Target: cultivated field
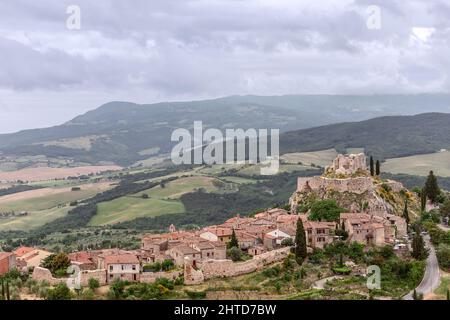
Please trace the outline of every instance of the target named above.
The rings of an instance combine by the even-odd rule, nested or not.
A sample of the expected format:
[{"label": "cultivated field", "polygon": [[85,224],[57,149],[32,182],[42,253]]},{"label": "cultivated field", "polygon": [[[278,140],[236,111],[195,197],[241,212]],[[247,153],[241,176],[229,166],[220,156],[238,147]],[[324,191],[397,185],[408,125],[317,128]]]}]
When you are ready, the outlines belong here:
[{"label": "cultivated field", "polygon": [[183,204],[177,200],[164,200],[153,198],[145,199],[133,196],[127,196],[107,202],[100,203],[98,206],[98,213],[92,219],[88,225],[95,226],[113,224],[120,222],[131,220],[141,217],[150,217],[174,213],[181,213],[185,211]]},{"label": "cultivated field", "polygon": [[0,197],[0,212],[9,212],[13,211],[17,214],[25,210],[28,214],[25,216],[16,216],[0,217],[0,230],[29,230],[42,225],[55,219],[64,216],[72,207],[68,206],[70,202],[83,200],[91,197],[112,187],[110,182],[102,182],[104,183],[87,184],[77,185],[82,189],[79,191],[71,191],[71,187],[51,188],[46,188],[27,191],[17,193]]},{"label": "cultivated field", "polygon": [[153,197],[161,199],[176,199],[180,197],[186,193],[192,192],[198,189],[203,188],[206,192],[210,192],[217,191],[218,188],[214,186],[213,182],[217,179],[211,177],[201,176],[196,176],[192,177],[188,177],[182,178],[172,181],[168,183],[162,188],[161,186],[157,186],[149,190],[147,190],[137,194],[138,197],[145,193],[146,194],[153,198]]},{"label": "cultivated field", "polygon": [[63,179],[69,177],[93,174],[97,174],[106,171],[111,171],[123,169],[121,167],[112,165],[110,166],[91,166],[59,168],[41,167],[31,168],[27,168],[20,170],[9,172],[0,172],[0,181],[8,182],[23,181],[30,181],[28,182],[56,179]]},{"label": "cultivated field", "polygon": [[[294,164],[280,164],[278,173],[297,171],[299,171],[311,169],[311,166],[300,165]],[[238,173],[245,175],[251,176],[256,175],[260,175],[262,166],[262,165],[257,164],[259,165],[250,165],[238,171]]]},{"label": "cultivated field", "polygon": [[292,163],[296,164],[301,163],[304,165],[309,165],[313,164],[321,166],[327,166],[336,158],[338,154],[335,149],[329,149],[327,150],[318,151],[312,152],[290,153],[284,154],[279,158],[283,160],[287,163]]},{"label": "cultivated field", "polygon": [[386,162],[382,163],[382,171],[394,173],[400,173],[423,176],[428,175],[429,171],[433,170],[437,176],[450,177],[450,152],[445,151],[431,154],[418,155],[406,157],[389,159]]},{"label": "cultivated field", "polygon": [[[111,224],[134,219],[140,217],[150,217],[175,213],[181,213],[185,211],[183,204],[178,200],[183,194],[195,191],[202,188],[207,192],[218,192],[219,188],[213,185],[215,178],[203,176],[195,176],[191,177],[184,177],[165,184],[163,189],[160,185],[153,188],[132,195],[126,196],[107,202],[100,203],[98,206],[98,212],[96,216],[95,215],[89,224],[94,226]],[[148,195],[148,199],[143,198],[144,193]]]},{"label": "cultivated field", "polygon": [[20,217],[16,217],[4,218],[0,219],[0,231],[13,230],[17,230],[26,231],[34,229],[54,220],[61,217],[65,216],[72,207],[67,206],[59,208],[57,207],[49,209],[29,212],[27,216]]}]

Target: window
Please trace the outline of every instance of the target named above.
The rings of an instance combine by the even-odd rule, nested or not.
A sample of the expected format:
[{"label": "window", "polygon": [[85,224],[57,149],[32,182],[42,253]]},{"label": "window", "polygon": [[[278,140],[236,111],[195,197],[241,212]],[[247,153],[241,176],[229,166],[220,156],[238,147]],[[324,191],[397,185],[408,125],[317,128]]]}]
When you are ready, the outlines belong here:
[{"label": "window", "polygon": [[111,264],[109,267],[110,272],[111,271],[113,271],[113,266]]},{"label": "window", "polygon": [[121,265],[121,269],[124,270],[124,265]]},{"label": "window", "polygon": [[110,273],[110,279],[114,278],[113,277],[112,273],[111,275]]},{"label": "window", "polygon": [[136,265],[132,265],[132,270],[136,270]]}]

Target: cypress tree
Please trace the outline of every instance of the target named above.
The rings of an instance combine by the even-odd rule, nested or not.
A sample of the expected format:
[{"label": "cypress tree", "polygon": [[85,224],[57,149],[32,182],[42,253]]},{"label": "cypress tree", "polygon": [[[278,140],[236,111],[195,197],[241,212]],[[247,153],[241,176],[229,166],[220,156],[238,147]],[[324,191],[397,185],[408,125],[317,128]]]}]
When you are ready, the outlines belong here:
[{"label": "cypress tree", "polygon": [[376,162],[376,175],[379,176],[380,174],[380,162],[378,159]]},{"label": "cypress tree", "polygon": [[228,244],[228,248],[232,248],[234,247],[239,248],[239,245],[237,237],[234,229],[233,228],[231,238],[229,243]]},{"label": "cypress tree", "polygon": [[1,292],[3,300],[5,300],[5,292],[4,279],[1,279]]},{"label": "cypress tree", "polygon": [[7,280],[6,283],[6,300],[10,300],[10,295],[9,284],[9,280]]},{"label": "cypress tree", "polygon": [[369,164],[370,162],[370,172],[371,176],[374,176],[374,163],[372,155],[370,158]]},{"label": "cypress tree", "polygon": [[416,233],[414,236],[412,243],[412,256],[417,260],[421,260],[425,259],[428,255],[428,252],[426,248],[425,249],[425,244],[423,238],[420,233],[420,230],[416,229],[415,231]]},{"label": "cypress tree", "polygon": [[405,200],[405,204],[403,214],[405,220],[408,225],[410,222],[408,208],[408,200]]},{"label": "cypress tree", "polygon": [[426,211],[427,194],[426,193],[425,187],[421,189],[423,190],[422,191],[420,195],[421,197],[421,211],[422,213]]},{"label": "cypress tree", "polygon": [[413,296],[412,294],[413,300],[418,300],[418,298],[417,293],[415,288],[413,291]]},{"label": "cypress tree", "polygon": [[450,291],[448,288],[447,291],[447,300],[450,300]]},{"label": "cypress tree", "polygon": [[304,227],[301,219],[299,218],[297,221],[296,235],[295,240],[295,255],[296,259],[299,264],[302,264],[307,255],[306,235],[305,232]]},{"label": "cypress tree", "polygon": [[429,198],[432,203],[436,203],[437,198],[440,192],[436,177],[434,176],[434,172],[432,171],[431,170],[426,181],[425,186],[426,196]]}]

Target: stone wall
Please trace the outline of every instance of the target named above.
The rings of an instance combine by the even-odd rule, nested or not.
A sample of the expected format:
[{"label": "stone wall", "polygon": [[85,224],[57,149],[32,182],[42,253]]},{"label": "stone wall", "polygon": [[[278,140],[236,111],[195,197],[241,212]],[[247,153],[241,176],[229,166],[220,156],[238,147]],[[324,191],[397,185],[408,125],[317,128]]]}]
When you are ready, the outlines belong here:
[{"label": "stone wall", "polygon": [[[286,247],[261,254],[256,256],[250,260],[242,262],[234,262],[230,260],[208,260],[204,261],[199,264],[199,270],[195,270],[191,268],[185,268],[185,282],[186,284],[186,279],[192,276],[193,271],[198,272],[200,270],[205,280],[217,277],[233,277],[253,272],[262,268],[267,265],[283,260],[290,252],[290,248]],[[191,273],[187,274],[186,275],[186,271]]]},{"label": "stone wall", "polygon": [[64,283],[67,282],[67,278],[57,278],[53,277],[49,269],[44,268],[40,267],[35,267],[33,271],[32,278],[33,279],[39,281],[44,281],[44,280],[50,283],[50,285],[56,285],[60,283]]},{"label": "stone wall", "polygon": [[321,189],[328,190],[333,190],[339,192],[350,192],[360,194],[373,189],[373,183],[371,177],[361,177],[341,179],[331,178],[327,178],[319,176],[313,177],[299,177],[297,184],[297,192],[312,191]]},{"label": "stone wall", "polygon": [[93,278],[99,281],[100,286],[106,285],[107,281],[107,277],[106,270],[104,269],[98,269],[96,270],[86,270],[81,272],[81,285],[84,286],[88,286],[88,282],[90,278]]},{"label": "stone wall", "polygon": [[183,275],[183,271],[177,270],[178,271],[164,272],[144,272],[140,274],[140,282],[151,283],[155,282],[157,278],[166,278],[170,280],[174,280],[178,278],[179,276]]},{"label": "stone wall", "polygon": [[[48,281],[52,286],[61,283],[67,283],[69,278],[57,278],[53,277],[51,273],[48,269],[40,267],[35,267],[32,276],[33,279],[39,281]],[[88,270],[80,272],[80,280],[81,286],[88,286],[88,282],[90,278],[98,279],[100,286],[107,284],[106,283],[106,270],[102,269],[97,270]]]}]

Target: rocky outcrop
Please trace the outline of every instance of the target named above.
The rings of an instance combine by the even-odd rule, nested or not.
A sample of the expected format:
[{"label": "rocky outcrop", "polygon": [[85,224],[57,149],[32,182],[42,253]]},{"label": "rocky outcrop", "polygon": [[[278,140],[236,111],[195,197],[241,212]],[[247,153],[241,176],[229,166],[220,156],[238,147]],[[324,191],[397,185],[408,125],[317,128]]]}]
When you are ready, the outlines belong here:
[{"label": "rocky outcrop", "polygon": [[400,182],[389,180],[384,181],[377,177],[371,177],[366,169],[364,153],[357,155],[340,155],[334,160],[332,165],[326,169],[322,176],[308,177],[302,177],[298,178],[297,189],[293,194],[289,201],[292,213],[297,213],[300,206],[304,210],[317,200],[332,199],[336,200],[340,206],[344,208],[349,212],[362,212],[375,215],[393,214],[397,215],[401,215],[403,210],[405,199],[409,200],[410,214],[417,215],[420,213],[417,196],[412,193],[407,191]]}]

